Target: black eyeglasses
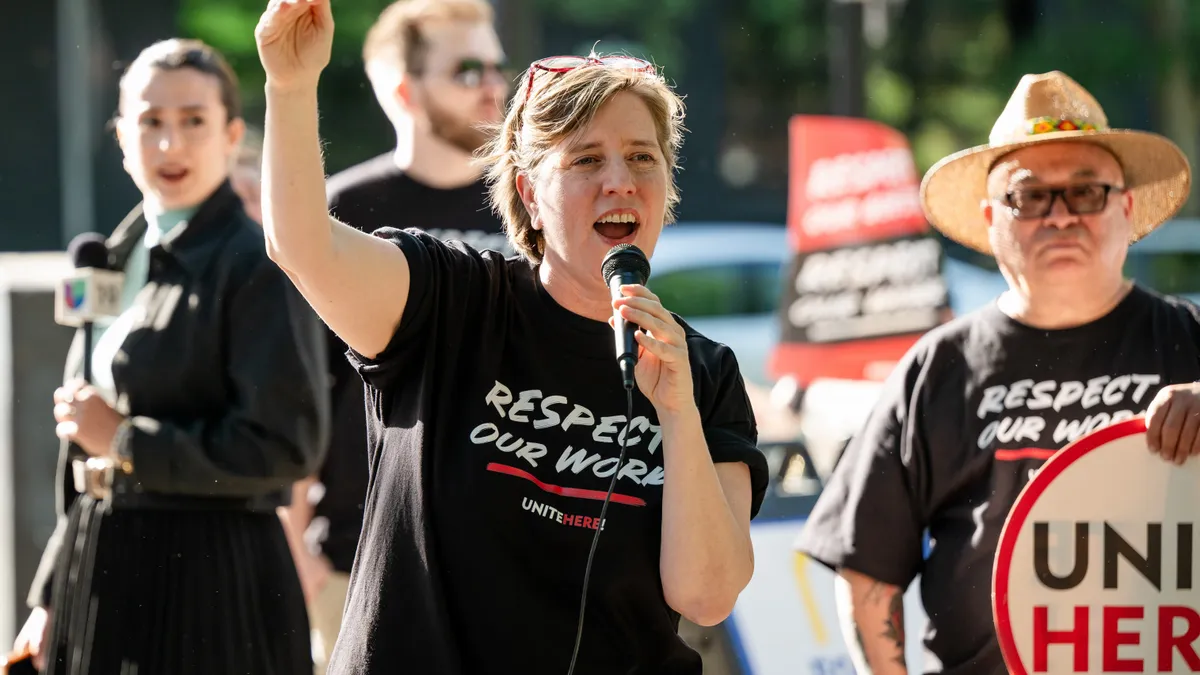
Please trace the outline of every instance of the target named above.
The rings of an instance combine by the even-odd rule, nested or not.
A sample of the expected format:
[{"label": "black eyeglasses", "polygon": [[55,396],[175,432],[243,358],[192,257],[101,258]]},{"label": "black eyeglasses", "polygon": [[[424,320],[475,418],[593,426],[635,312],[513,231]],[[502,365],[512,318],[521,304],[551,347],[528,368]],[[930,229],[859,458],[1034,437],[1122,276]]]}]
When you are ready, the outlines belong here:
[{"label": "black eyeglasses", "polygon": [[1014,217],[1021,220],[1030,220],[1046,218],[1052,212],[1055,201],[1061,197],[1071,215],[1087,215],[1101,212],[1106,209],[1109,193],[1123,191],[1124,187],[1101,183],[1083,183],[1060,188],[1048,188],[1038,187],[1017,189],[1005,194],[1004,200]]}]

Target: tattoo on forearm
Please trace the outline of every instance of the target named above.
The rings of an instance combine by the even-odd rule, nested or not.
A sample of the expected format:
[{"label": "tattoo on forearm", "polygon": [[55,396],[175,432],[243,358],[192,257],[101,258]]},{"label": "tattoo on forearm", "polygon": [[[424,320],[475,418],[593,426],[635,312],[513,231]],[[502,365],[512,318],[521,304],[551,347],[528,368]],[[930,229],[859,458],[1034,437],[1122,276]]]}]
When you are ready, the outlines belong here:
[{"label": "tattoo on forearm", "polygon": [[903,600],[903,594],[897,590],[892,596],[889,602],[887,617],[885,621],[885,630],[883,636],[893,641],[900,653],[895,657],[895,661],[901,665],[905,664],[904,652],[905,642]]},{"label": "tattoo on forearm", "polygon": [[868,604],[878,604],[884,600],[884,595],[889,586],[878,581],[873,581],[867,591],[865,598]]},{"label": "tattoo on forearm", "polygon": [[[854,623],[854,638],[866,659],[885,659],[901,666],[906,666],[903,600],[903,592],[894,586],[873,580],[859,597],[864,610],[869,616],[878,617],[883,609],[883,631],[875,634],[871,623],[862,624],[857,619]],[[870,650],[864,638],[864,630],[872,636]]]}]

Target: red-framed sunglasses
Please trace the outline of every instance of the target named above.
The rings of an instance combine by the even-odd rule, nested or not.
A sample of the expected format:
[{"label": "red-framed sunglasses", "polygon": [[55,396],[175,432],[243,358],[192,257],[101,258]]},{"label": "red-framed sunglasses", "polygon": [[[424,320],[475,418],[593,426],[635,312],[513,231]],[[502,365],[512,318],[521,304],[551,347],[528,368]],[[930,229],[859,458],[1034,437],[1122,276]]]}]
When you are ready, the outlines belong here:
[{"label": "red-framed sunglasses", "polygon": [[541,59],[531,64],[528,70],[528,77],[525,100],[526,103],[531,95],[534,78],[537,72],[564,73],[584,66],[600,66],[610,68],[631,70],[652,73],[657,72],[656,67],[651,63],[642,59],[626,56],[587,57],[583,56],[554,56]]}]

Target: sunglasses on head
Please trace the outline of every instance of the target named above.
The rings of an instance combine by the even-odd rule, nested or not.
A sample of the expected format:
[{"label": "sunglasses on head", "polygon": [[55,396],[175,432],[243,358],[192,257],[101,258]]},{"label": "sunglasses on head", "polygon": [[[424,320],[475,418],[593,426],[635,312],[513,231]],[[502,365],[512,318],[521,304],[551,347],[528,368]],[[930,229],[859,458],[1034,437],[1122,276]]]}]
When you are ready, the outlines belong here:
[{"label": "sunglasses on head", "polygon": [[559,74],[571,71],[581,67],[592,66],[631,70],[639,72],[653,73],[657,70],[652,63],[638,58],[626,56],[589,57],[579,56],[555,56],[537,60],[529,66],[525,99],[526,103],[531,95],[535,75],[540,72],[555,73]]},{"label": "sunglasses on head", "polygon": [[1123,187],[1102,183],[1083,183],[1060,188],[1033,187],[1016,189],[1005,194],[1004,201],[1015,218],[1021,220],[1034,220],[1048,217],[1053,209],[1055,201],[1061,197],[1069,213],[1073,215],[1087,215],[1102,212],[1106,207],[1110,192],[1125,190]]}]

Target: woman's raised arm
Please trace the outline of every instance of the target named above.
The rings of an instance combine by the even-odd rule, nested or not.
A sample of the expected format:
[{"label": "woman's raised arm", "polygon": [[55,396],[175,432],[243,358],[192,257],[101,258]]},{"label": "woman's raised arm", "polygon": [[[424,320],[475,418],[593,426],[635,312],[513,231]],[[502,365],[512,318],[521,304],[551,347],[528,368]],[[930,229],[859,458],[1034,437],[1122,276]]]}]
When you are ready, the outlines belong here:
[{"label": "woman's raised arm", "polygon": [[256,29],[257,48],[266,74],[262,207],[264,228],[269,256],[283,269],[318,314],[345,343],[364,356],[373,357],[385,348],[396,330],[408,298],[410,269],[404,254],[392,244],[331,219],[326,206],[325,177],[318,130],[317,88],[321,71],[329,63],[334,25],[329,0],[271,0]]}]

